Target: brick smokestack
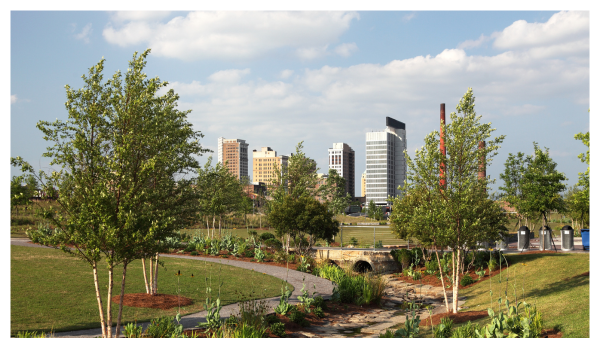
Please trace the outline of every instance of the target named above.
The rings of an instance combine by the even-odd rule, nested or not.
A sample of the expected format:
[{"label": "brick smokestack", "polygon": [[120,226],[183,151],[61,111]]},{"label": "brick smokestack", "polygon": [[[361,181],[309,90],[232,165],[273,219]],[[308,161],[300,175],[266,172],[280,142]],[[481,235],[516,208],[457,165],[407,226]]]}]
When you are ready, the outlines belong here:
[{"label": "brick smokestack", "polygon": [[[440,151],[443,156],[446,157],[446,149],[444,139],[445,135],[444,134],[444,130],[446,118],[445,111],[445,103],[441,103],[440,106]],[[445,169],[444,164],[440,164],[440,186],[443,186],[442,187],[446,185],[445,178]]]},{"label": "brick smokestack", "polygon": [[[485,179],[486,177],[486,171],[485,154],[482,154],[480,161],[479,169],[478,174],[478,178],[481,179]],[[478,148],[479,149],[481,150],[485,148],[485,141],[479,141]]]}]

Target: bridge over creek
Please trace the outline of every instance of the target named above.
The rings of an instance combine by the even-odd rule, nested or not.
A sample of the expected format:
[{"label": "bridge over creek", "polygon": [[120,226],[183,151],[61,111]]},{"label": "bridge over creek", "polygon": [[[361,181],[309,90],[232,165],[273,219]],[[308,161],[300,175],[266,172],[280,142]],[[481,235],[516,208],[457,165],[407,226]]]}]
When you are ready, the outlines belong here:
[{"label": "bridge over creek", "polygon": [[376,249],[343,248],[318,247],[312,249],[311,256],[318,262],[328,262],[333,263],[341,267],[350,267],[354,270],[359,272],[372,271],[382,273],[394,271],[398,269],[398,265],[391,255],[391,249],[380,248]]}]

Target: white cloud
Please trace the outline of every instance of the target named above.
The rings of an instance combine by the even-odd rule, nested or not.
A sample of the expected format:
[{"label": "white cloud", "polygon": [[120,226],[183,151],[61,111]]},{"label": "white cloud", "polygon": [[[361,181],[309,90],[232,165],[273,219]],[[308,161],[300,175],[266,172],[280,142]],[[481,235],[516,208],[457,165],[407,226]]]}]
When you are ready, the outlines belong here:
[{"label": "white cloud", "polygon": [[74,37],[75,39],[84,41],[84,43],[90,43],[89,36],[91,32],[92,25],[93,24],[89,23],[85,26],[84,26],[80,33],[74,34]]},{"label": "white cloud", "polygon": [[18,100],[17,95],[11,95],[11,104],[13,104],[17,102]]},{"label": "white cloud", "polygon": [[322,56],[328,44],[335,42],[349,27],[352,20],[359,19],[359,14],[351,12],[237,12],[191,12],[185,16],[178,16],[166,22],[156,21],[157,17],[128,13],[118,13],[113,17],[118,18],[109,23],[103,32],[104,38],[109,42],[123,47],[143,43],[148,45],[156,55],[187,60],[215,58],[238,59],[254,58],[279,49],[291,48],[300,57],[308,59]]},{"label": "white cloud", "polygon": [[536,114],[541,112],[546,108],[545,106],[541,106],[529,104],[523,104],[525,105],[517,106],[513,106],[504,111],[503,114],[507,116],[516,116],[525,115]]},{"label": "white cloud", "polygon": [[499,33],[494,42],[494,47],[500,49],[527,49],[535,47],[555,47],[561,44],[571,44],[575,42],[589,47],[589,29],[590,25],[589,16],[589,12],[577,12],[573,11],[567,12],[563,11],[555,14],[546,23],[529,23],[523,20],[517,21]]},{"label": "white cloud", "polygon": [[280,72],[280,78],[285,79],[287,79],[294,74],[294,71],[292,70],[286,69]]},{"label": "white cloud", "polygon": [[216,72],[209,76],[209,78],[212,82],[228,84],[235,84],[240,82],[241,78],[245,75],[250,74],[250,69],[245,69],[241,70],[237,69],[232,69],[226,70]]},{"label": "white cloud", "polygon": [[134,21],[155,20],[159,20],[164,18],[170,15],[170,11],[119,11],[111,13],[111,19],[117,22]]},{"label": "white cloud", "polygon": [[416,15],[415,13],[411,13],[411,14],[404,15],[402,18],[402,21],[407,22],[413,19]]},{"label": "white cloud", "polygon": [[490,37],[482,34],[481,35],[477,40],[467,40],[459,44],[457,48],[462,49],[469,49],[478,47],[484,43],[490,40]]},{"label": "white cloud", "polygon": [[358,48],[355,43],[344,43],[340,45],[338,45],[335,49],[335,53],[343,57],[348,57],[358,50]]}]

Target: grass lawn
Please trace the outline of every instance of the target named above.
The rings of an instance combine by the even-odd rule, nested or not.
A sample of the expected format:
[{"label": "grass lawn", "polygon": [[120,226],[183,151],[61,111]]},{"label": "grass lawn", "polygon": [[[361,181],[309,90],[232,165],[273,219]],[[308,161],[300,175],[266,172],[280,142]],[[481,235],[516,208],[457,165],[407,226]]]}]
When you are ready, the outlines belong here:
[{"label": "grass lawn", "polygon": [[[516,289],[518,301],[525,301],[532,304],[536,304],[543,317],[545,328],[552,328],[558,325],[563,333],[563,337],[589,337],[589,310],[590,306],[589,297],[589,276],[580,276],[590,270],[588,254],[575,254],[560,253],[556,254],[507,255],[511,265],[502,276],[502,284],[500,274],[491,279],[492,296],[490,296],[490,282],[486,281],[461,291],[459,296],[467,296],[467,300],[464,306],[470,307],[464,311],[474,311],[487,310],[490,306],[490,298],[493,310],[498,313],[498,298],[503,296],[503,303],[506,292],[512,305],[514,305]],[[421,328],[420,337],[431,337],[431,328]],[[481,326],[489,323],[489,317],[474,321]],[[506,313],[506,307],[502,304],[501,309]]]},{"label": "grass lawn", "polygon": [[[92,270],[88,264],[59,250],[52,249],[11,246],[11,333],[14,334],[18,331],[66,331],[100,327],[98,309],[94,288]],[[221,299],[223,306],[245,299],[279,296],[282,281],[274,277],[249,270],[218,264],[211,264],[200,261],[174,258],[164,258],[165,268],[160,268],[158,282],[159,293],[174,294],[180,289],[181,295],[193,299],[193,305],[181,309],[182,315],[204,310],[206,291],[205,278],[211,277],[214,298],[218,289],[220,279],[223,283],[221,290]],[[144,321],[166,315],[175,316],[177,308],[166,310],[138,308],[123,306],[123,322]],[[141,261],[137,260],[128,266],[127,276],[126,293],[136,293],[145,292]],[[106,305],[108,272],[102,269],[99,273],[100,286],[104,304]],[[119,295],[122,266],[115,270],[113,295]],[[113,304],[113,319],[118,315],[118,304]],[[174,275],[181,270],[178,287],[178,277]]]}]

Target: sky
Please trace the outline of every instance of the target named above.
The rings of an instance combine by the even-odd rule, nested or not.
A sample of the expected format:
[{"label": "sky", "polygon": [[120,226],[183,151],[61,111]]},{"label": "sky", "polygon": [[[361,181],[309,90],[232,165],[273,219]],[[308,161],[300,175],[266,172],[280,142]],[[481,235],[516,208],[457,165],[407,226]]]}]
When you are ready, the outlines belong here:
[{"label": "sky", "polygon": [[[204,136],[201,142],[204,147],[216,151],[218,137],[245,139],[251,150],[269,146],[280,154],[290,155],[301,140],[307,156],[316,160],[321,173],[327,172],[328,147],[342,141],[356,150],[355,191],[360,194],[360,178],[365,169],[365,133],[385,130],[385,117],[389,116],[406,124],[408,155],[423,146],[425,135],[439,128],[439,103],[445,103],[448,119],[468,87],[473,88],[476,112],[496,129],[492,136],[506,135],[504,143],[486,172],[495,182],[492,191],[502,184],[499,178],[509,153],[533,153],[533,142],[548,148],[558,170],[567,174],[567,185],[574,185],[587,166],[576,157],[587,149],[574,135],[590,129],[590,12],[562,11],[364,11],[331,12],[325,11],[291,12],[279,11],[223,12],[11,11],[10,18],[10,156],[20,156],[39,169],[49,170],[49,159],[41,157],[48,145],[36,127],[37,121],[67,120],[65,85],[79,89],[83,84],[82,75],[104,57],[106,80],[118,70],[125,72],[134,53],[150,48],[146,71],[149,77],[158,76],[180,95],[179,110],[192,109],[189,119]],[[19,171],[12,167],[10,175],[20,175]],[[199,158],[203,165],[206,155]]]}]

